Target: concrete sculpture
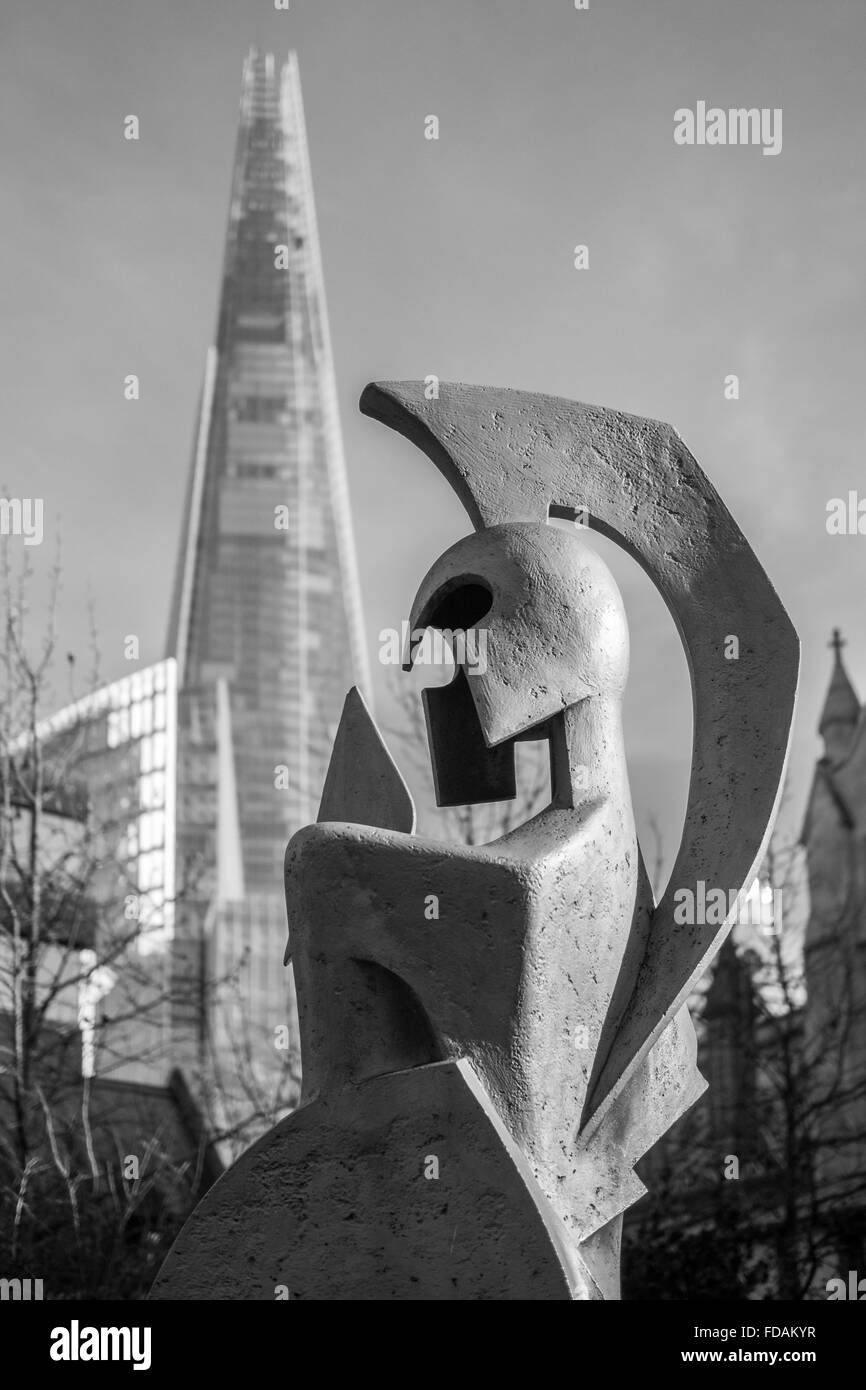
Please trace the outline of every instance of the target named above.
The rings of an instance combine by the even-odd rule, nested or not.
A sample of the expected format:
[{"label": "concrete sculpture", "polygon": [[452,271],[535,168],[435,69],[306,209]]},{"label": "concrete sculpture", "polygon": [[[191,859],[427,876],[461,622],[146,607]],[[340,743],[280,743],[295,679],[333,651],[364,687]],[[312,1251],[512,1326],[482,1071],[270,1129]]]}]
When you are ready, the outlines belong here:
[{"label": "concrete sculpture", "polygon": [[[412,800],[357,691],[348,696],[317,823],[294,835],[285,857],[289,937],[298,995],[303,1075],[302,1106],[244,1155],[197,1207],[165,1263],[152,1296],[165,1298],[618,1299],[622,1212],[644,1191],[633,1165],[704,1090],[685,999],[729,931],[733,915],[681,925],[674,918],[674,894],[681,886],[747,892],[767,845],[783,776],[797,684],[798,641],[786,613],[745,539],[676,433],[665,424],[558,399],[507,390],[441,385],[438,400],[427,400],[422,382],[368,386],[360,408],[408,437],[438,466],[464,503],[476,531],[437,559],[416,596],[409,629],[485,630],[485,669],[458,669],[452,685],[424,692],[437,801],[444,806],[513,796],[515,741],[549,739],[552,803],[528,823],[486,846],[451,845],[415,836]],[[621,599],[607,567],[575,532],[548,525],[552,515],[582,521],[621,543],[645,568],[669,605],[689,658],[694,700],[694,751],[687,816],[670,887],[655,905],[635,834],[621,729],[621,702],[628,669],[628,635]]]}]

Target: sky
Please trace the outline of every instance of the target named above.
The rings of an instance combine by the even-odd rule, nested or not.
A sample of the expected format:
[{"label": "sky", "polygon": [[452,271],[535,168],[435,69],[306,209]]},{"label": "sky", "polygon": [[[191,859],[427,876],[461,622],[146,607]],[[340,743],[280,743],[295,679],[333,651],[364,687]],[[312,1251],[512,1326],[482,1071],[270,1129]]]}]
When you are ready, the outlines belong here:
[{"label": "sky", "polygon": [[[471,528],[439,473],[405,441],[357,413],[357,399],[367,380],[429,376],[541,391],[671,421],[722,496],[775,585],[803,640],[803,670],[785,818],[796,834],[819,745],[815,730],[830,671],[829,630],[843,628],[849,672],[866,698],[865,536],[827,534],[827,502],[857,489],[866,498],[863,413],[866,94],[862,78],[866,9],[861,0],[594,0],[581,12],[570,1],[292,0],[288,12],[259,0],[87,0],[87,4],[4,6],[0,20],[0,394],[2,495],[43,497],[46,539],[28,553],[36,572],[34,630],[57,540],[62,546],[61,646],[88,667],[92,606],[105,679],[124,674],[123,637],[138,634],[143,664],[163,656],[170,594],[203,360],[214,331],[242,64],[249,45],[299,55],[370,655],[381,700],[387,706],[377,633],[405,618],[419,581],[440,552]],[[623,589],[633,640],[625,735],[639,825],[656,816],[670,861],[684,813],[691,739],[688,672],[670,616],[642,573],[611,544],[598,543]],[[757,146],[676,145],[674,111],[697,106],[782,108],[782,151],[769,157]],[[134,372],[142,382],[139,402],[124,400],[123,377]],[[140,140],[123,139],[125,115],[139,116]],[[725,399],[725,376],[739,376],[739,400]],[[589,268],[574,269],[575,245],[588,246]],[[427,116],[439,117],[439,140],[424,139]]]}]

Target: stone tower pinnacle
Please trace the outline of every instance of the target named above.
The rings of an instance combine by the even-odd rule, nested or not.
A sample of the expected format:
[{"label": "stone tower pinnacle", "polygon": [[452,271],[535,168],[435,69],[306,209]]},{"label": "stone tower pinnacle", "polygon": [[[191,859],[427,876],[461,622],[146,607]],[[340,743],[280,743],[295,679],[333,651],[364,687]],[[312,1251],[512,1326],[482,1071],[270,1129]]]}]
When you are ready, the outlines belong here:
[{"label": "stone tower pinnacle", "polygon": [[834,666],[819,725],[819,731],[824,741],[826,756],[833,764],[842,760],[849,749],[852,737],[860,715],[860,703],[843,663],[841,650],[845,643],[838,628],[835,628],[829,645],[834,649]]}]

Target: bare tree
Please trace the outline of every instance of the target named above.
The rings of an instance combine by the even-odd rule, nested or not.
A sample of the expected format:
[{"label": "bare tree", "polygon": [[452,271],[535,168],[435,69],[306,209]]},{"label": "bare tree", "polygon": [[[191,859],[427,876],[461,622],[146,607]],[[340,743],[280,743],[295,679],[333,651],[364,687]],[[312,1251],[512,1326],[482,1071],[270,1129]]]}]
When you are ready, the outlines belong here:
[{"label": "bare tree", "polygon": [[[49,1297],[142,1297],[185,1214],[220,1167],[216,1152],[235,1153],[289,1108],[297,1091],[297,1065],[291,1054],[270,1078],[255,1064],[246,1011],[218,1048],[212,1018],[238,980],[214,978],[204,949],[194,986],[211,1065],[205,1090],[172,1045],[177,986],[158,927],[184,903],[140,888],[129,872],[126,811],[112,812],[112,788],[100,795],[93,757],[93,722],[84,714],[53,725],[44,715],[58,703],[52,678],[58,658],[55,617],[59,570],[53,576],[49,616],[32,655],[28,641],[27,569],[14,579],[5,572],[0,710],[0,1274],[47,1278]],[[76,710],[74,664],[70,662],[66,707]],[[202,892],[193,869],[184,885],[191,898]]]},{"label": "bare tree", "polygon": [[[862,1263],[866,1228],[866,1167],[863,1163],[866,1080],[855,969],[841,970],[835,975],[831,1009],[813,971],[808,978],[803,949],[804,877],[801,847],[775,836],[759,876],[765,911],[756,924],[735,927],[736,955],[746,993],[737,1012],[721,1022],[698,1021],[705,1040],[698,1059],[713,1088],[650,1157],[643,1172],[651,1192],[629,1223],[624,1262],[632,1295],[638,1297],[710,1297],[758,1297],[797,1300],[826,1296],[826,1280]],[[842,911],[834,932],[840,954],[854,941],[852,902]]]}]

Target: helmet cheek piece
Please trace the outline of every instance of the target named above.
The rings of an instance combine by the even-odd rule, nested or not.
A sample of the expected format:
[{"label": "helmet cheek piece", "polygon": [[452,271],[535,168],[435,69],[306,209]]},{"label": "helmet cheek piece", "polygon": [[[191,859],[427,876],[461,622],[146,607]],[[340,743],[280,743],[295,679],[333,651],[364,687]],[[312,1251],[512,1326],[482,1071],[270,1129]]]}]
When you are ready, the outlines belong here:
[{"label": "helmet cheek piece", "polygon": [[450,685],[423,689],[422,693],[437,805],[445,807],[474,803],[493,802],[512,799],[516,794],[516,783],[514,737],[489,748],[485,741],[465,670],[461,665]]},{"label": "helmet cheek piece", "polygon": [[[458,665],[454,678],[448,685],[425,688],[422,694],[437,806],[444,807],[512,800],[516,794],[514,737],[491,747],[486,743],[464,665]],[[475,576],[466,575],[452,578],[436,591],[413,618],[412,637],[403,669],[411,670],[415,654],[415,634],[423,628],[435,628],[444,631],[466,631],[480,621],[492,606],[492,596],[487,585]]]}]

